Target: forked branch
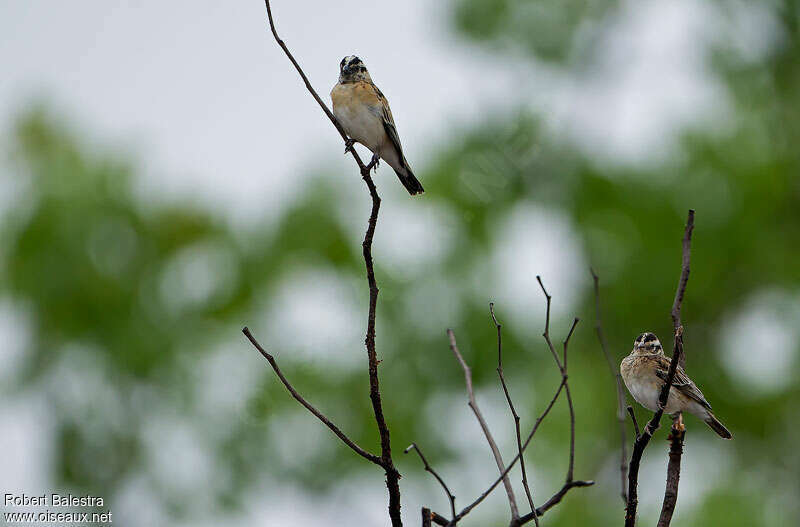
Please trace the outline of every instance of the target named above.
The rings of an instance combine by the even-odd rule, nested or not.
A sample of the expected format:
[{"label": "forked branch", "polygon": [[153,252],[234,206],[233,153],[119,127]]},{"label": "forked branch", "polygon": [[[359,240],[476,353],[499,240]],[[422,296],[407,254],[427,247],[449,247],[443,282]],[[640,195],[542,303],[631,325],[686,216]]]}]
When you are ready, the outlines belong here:
[{"label": "forked branch", "polygon": [[[549,329],[551,297],[544,288],[541,279],[537,277],[545,295],[547,310],[544,337],[552,354],[561,375],[561,381],[554,395],[542,413],[536,420],[524,443],[520,443],[518,435],[517,454],[494,482],[471,503],[458,513],[453,520],[448,520],[436,513],[432,513],[432,522],[446,527],[454,525],[468,514],[476,507],[503,481],[507,481],[507,475],[517,461],[524,463],[522,457],[542,422],[549,413],[562,391],[569,394],[568,375],[568,350],[569,342],[579,321],[575,318],[563,343],[563,354],[560,358],[550,339]],[[520,516],[513,516],[509,527],[518,527],[534,521],[538,524],[538,518],[551,508],[558,504],[572,488],[592,486],[594,481],[573,480],[574,469],[575,419],[571,398],[568,394],[568,401],[570,412],[570,427],[571,433],[569,462],[565,481],[561,488],[539,507],[533,507],[530,513]],[[493,305],[490,305],[490,312],[498,333],[498,371],[506,397],[516,422],[518,415],[509,394],[502,370],[502,349],[501,326],[494,315]],[[472,393],[471,373],[457,348],[453,332],[448,330],[452,350],[465,372],[468,394]],[[532,503],[532,495],[525,491],[529,496],[529,503]],[[523,470],[523,478],[528,479]]]},{"label": "forked branch", "polygon": [[[691,241],[694,224],[695,211],[689,209],[682,244],[682,255],[681,272],[671,313],[675,330],[674,337],[673,354],[667,376],[658,398],[659,408],[640,435],[637,431],[628,477],[628,499],[626,508],[625,527],[635,527],[638,499],[637,495],[638,473],[643,452],[659,425],[678,366],[684,363],[683,338],[683,329],[680,318],[681,309],[690,273]],[[658,527],[668,527],[676,504],[680,469],[680,458],[682,453],[685,431],[682,426],[677,431],[673,425],[673,432],[670,437],[671,445],[669,473]]]}]

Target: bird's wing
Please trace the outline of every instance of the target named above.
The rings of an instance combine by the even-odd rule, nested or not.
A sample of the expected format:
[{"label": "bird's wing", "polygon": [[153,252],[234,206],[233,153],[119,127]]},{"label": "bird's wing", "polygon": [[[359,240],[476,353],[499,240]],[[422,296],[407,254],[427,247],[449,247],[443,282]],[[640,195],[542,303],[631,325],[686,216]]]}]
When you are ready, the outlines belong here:
[{"label": "bird's wing", "polygon": [[403,155],[403,150],[390,107],[388,101],[377,86],[373,85],[373,87],[378,98],[381,103],[382,113],[381,117],[385,131],[390,140],[398,152],[398,156],[403,164],[405,165],[405,159]]},{"label": "bird's wing", "polygon": [[[705,398],[703,394],[700,390],[684,371],[682,367],[678,366],[673,381],[672,386],[685,395],[696,401],[706,408],[711,409],[711,406]],[[667,380],[670,362],[665,356],[659,363],[656,373],[658,377],[665,381]]]}]

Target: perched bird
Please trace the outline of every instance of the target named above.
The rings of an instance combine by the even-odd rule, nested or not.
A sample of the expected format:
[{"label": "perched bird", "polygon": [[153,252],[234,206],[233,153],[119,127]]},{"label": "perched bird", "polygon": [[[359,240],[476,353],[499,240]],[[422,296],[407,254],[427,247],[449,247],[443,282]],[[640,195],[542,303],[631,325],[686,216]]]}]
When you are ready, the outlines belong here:
[{"label": "perched bird", "polygon": [[[626,386],[631,394],[638,403],[654,412],[658,410],[658,400],[661,389],[666,381],[671,360],[667,358],[657,336],[647,331],[636,338],[632,352],[621,361],[620,371]],[[707,424],[722,438],[731,440],[732,436],[727,429],[713,414],[710,405],[700,390],[686,374],[682,367],[678,366],[664,412],[674,415],[680,412],[687,412],[701,419]]]},{"label": "perched bird", "polygon": [[331,91],[334,114],[350,138],[347,142],[345,153],[349,152],[355,142],[362,144],[374,153],[369,167],[377,167],[379,159],[383,159],[393,168],[401,182],[412,196],[425,192],[422,185],[416,178],[404,156],[400,140],[388,102],[383,94],[375,85],[362,61],[358,57],[350,55],[341,60],[338,82]]}]

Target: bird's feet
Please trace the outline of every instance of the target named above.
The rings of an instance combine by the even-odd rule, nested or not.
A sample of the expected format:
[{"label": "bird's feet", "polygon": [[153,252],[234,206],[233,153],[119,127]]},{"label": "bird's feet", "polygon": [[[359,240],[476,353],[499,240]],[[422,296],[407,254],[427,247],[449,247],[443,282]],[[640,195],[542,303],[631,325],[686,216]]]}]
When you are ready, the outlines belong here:
[{"label": "bird's feet", "polygon": [[378,154],[374,153],[369,164],[366,166],[366,170],[369,171],[373,169],[377,170],[378,167],[380,163],[380,158]]},{"label": "bird's feet", "polygon": [[345,142],[345,148],[344,153],[345,155],[352,151],[353,149],[353,145],[355,144],[355,140],[351,139],[347,139]]}]

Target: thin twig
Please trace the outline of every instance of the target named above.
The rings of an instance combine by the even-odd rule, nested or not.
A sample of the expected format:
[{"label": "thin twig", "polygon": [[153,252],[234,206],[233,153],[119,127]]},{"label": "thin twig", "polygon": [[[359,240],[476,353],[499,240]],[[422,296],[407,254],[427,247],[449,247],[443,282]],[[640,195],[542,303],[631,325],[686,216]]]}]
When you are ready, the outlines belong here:
[{"label": "thin twig", "polygon": [[366,451],[359,446],[335,425],[332,421],[300,395],[285,377],[273,356],[266,351],[258,342],[247,327],[244,327],[242,331],[254,346],[269,363],[283,384],[294,398],[314,415],[348,446],[355,452],[362,457],[378,465],[381,465],[381,459],[377,456]]},{"label": "thin twig", "polygon": [[638,439],[640,435],[640,431],[637,419],[635,415],[633,407],[631,405],[627,405],[627,410],[631,418],[633,424],[635,435],[635,439]]},{"label": "thin twig", "polygon": [[571,396],[568,382],[566,381],[567,377],[567,351],[569,341],[580,319],[575,317],[568,335],[563,343],[563,361],[564,365],[563,374],[565,381],[565,391],[570,413],[570,449],[569,464],[566,479],[566,483],[572,483],[574,471],[575,447],[575,414]]},{"label": "thin twig", "polygon": [[[522,482],[531,511],[535,513],[536,509],[533,500],[531,491],[529,487],[522,448],[520,428],[520,417],[516,411],[505,380],[502,363],[502,327],[495,315],[494,308],[494,304],[490,302],[490,315],[496,327],[497,334],[498,356],[498,363],[497,370],[505,396],[507,401],[515,423],[515,430],[518,454],[522,476]],[[538,527],[539,523],[538,517],[534,514],[535,525]]]},{"label": "thin twig", "polygon": [[[478,421],[495,459],[499,471],[502,475],[506,470],[500,452],[485,420],[477,404],[474,394],[471,371],[459,351],[453,331],[448,328],[447,333],[450,343],[450,347],[464,371],[465,381],[469,400],[468,404]],[[513,519],[519,517],[518,510],[513,490],[507,475],[503,475],[503,481],[507,495]]]},{"label": "thin twig", "polygon": [[546,299],[546,313],[545,328],[543,336],[560,371],[565,381],[564,385],[570,416],[571,429],[570,440],[570,453],[569,462],[566,479],[567,484],[573,480],[574,464],[575,434],[575,413],[568,382],[566,382],[567,376],[567,344],[579,320],[575,318],[567,338],[564,342],[564,360],[563,364],[559,359],[558,354],[551,340],[549,332],[551,302],[552,298],[548,293],[544,286],[540,276],[537,275],[537,280]]},{"label": "thin twig", "polygon": [[[569,332],[563,344],[564,348],[563,364],[550,340],[549,331],[550,297],[542,284],[541,279],[537,277],[547,300],[547,312],[545,324],[545,338],[562,376],[558,389],[543,412],[537,419],[521,450],[496,480],[474,501],[462,510],[456,517],[457,521],[465,516],[485,499],[501,481],[504,481],[507,474],[525,451],[542,422],[554,405],[563,389],[568,394],[567,353],[569,341],[579,321],[578,317],[574,319]],[[570,462],[564,484],[561,489],[557,492],[541,506],[536,508],[528,514],[511,521],[510,527],[518,527],[538,518],[561,501],[568,491],[574,488],[594,485],[594,481],[573,480],[574,456],[574,439],[575,435],[574,410],[570,403],[571,417],[571,435]]]},{"label": "thin twig", "polygon": [[[504,472],[483,492],[470,504],[457,514],[457,520],[461,519],[474,509],[478,505],[494,490],[510,471],[519,459],[518,454],[510,463]],[[590,480],[588,481],[573,481],[571,485],[566,485],[541,506],[537,508],[537,516],[541,516],[554,505],[557,504],[566,492],[572,488],[590,486],[595,482]],[[522,448],[523,453],[532,440],[539,427],[554,405],[565,385],[565,381],[563,378],[556,392],[545,409],[535,422]],[[518,525],[523,525],[524,523],[518,523]],[[528,518],[525,523],[530,520]]]},{"label": "thin twig", "polygon": [[453,495],[444,481],[439,475],[430,465],[422,452],[416,443],[413,443],[404,450],[405,455],[411,450],[415,450],[423,463],[424,469],[433,475],[445,492],[450,503],[451,511],[453,520],[455,520],[456,513],[455,508],[455,496]]},{"label": "thin twig", "polygon": [[[368,319],[365,343],[367,349],[370,390],[370,398],[380,438],[381,448],[380,465],[384,468],[386,475],[386,483],[389,495],[389,512],[393,527],[401,527],[399,473],[396,469],[393,462],[390,443],[390,433],[383,414],[378,374],[378,361],[375,346],[375,316],[379,291],[375,280],[372,256],[372,243],[381,201],[371,176],[369,166],[365,166],[355,150],[351,148],[350,151],[368,188],[372,201],[372,205],[368,225],[362,245],[369,287],[369,304]],[[276,41],[294,66],[308,90],[346,142],[348,138],[342,126],[314,89],[303,70],[278,34],[274,22],[269,0],[265,0],[270,29]]]},{"label": "thin twig", "polygon": [[[691,209],[688,212],[687,221],[684,234],[682,241],[682,259],[681,272],[671,312],[671,316],[673,323],[673,329],[676,331],[681,324],[681,312],[682,304],[688,282],[690,271],[691,247],[691,242],[694,225],[695,211]],[[683,357],[680,366],[685,368],[685,357]]]},{"label": "thin twig", "polygon": [[615,381],[617,400],[617,406],[616,417],[619,424],[621,453],[620,458],[620,467],[621,497],[623,502],[627,502],[626,482],[627,476],[627,439],[625,429],[625,402],[626,400],[622,377],[618,366],[615,364],[609,351],[602,322],[600,297],[599,288],[599,278],[594,269],[590,268],[594,287],[596,319],[595,326],[596,333],[603,353],[606,359],[611,374]]}]

